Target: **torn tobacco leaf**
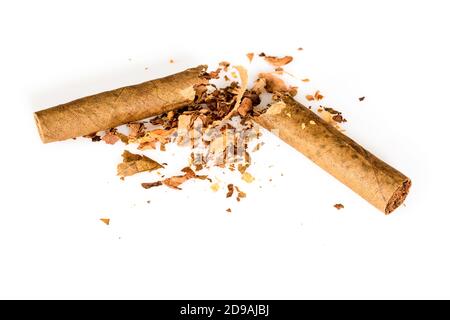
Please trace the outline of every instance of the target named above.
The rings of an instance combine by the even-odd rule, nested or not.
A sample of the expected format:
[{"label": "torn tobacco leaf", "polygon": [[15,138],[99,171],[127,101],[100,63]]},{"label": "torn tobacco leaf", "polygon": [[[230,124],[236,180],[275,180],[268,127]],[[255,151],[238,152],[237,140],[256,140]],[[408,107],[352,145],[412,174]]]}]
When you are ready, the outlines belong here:
[{"label": "torn tobacco leaf", "polygon": [[122,153],[123,160],[124,161],[117,166],[117,175],[123,178],[127,176],[131,176],[137,173],[148,171],[152,171],[164,167],[157,162],[143,155],[134,154],[126,150]]},{"label": "torn tobacco leaf", "polygon": [[293,57],[291,56],[278,57],[272,56],[267,56],[265,55],[264,57],[265,61],[272,65],[276,67],[281,67],[290,63],[291,61],[292,63]]}]

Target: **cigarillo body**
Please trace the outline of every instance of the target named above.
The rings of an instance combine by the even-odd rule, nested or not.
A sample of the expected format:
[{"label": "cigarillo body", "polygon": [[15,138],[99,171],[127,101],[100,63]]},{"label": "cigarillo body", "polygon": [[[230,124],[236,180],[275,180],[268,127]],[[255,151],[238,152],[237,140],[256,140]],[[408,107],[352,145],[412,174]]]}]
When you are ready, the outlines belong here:
[{"label": "cigarillo body", "polygon": [[274,104],[263,114],[254,118],[257,123],[276,134],[287,143],[299,151],[384,213],[389,214],[399,206],[407,196],[411,183],[410,179],[397,170],[376,157],[361,146],[311,111],[287,95]]},{"label": "cigarillo body", "polygon": [[63,140],[93,133],[115,127],[129,122],[136,121],[185,106],[194,101],[195,97],[194,85],[208,82],[203,76],[206,66],[202,65],[195,68],[188,69],[182,72],[162,78],[86,97],[64,104],[36,112],[34,115],[41,139],[45,143]]}]

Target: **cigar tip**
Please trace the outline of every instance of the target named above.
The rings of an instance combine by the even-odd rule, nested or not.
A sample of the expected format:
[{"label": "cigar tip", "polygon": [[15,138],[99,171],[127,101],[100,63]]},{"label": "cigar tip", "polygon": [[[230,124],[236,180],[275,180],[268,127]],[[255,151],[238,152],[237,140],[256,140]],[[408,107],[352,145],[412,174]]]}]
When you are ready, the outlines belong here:
[{"label": "cigar tip", "polygon": [[385,210],[385,214],[388,215],[391,213],[403,203],[407,196],[409,192],[409,190],[411,186],[411,181],[408,177],[402,184],[393,194],[387,204]]}]

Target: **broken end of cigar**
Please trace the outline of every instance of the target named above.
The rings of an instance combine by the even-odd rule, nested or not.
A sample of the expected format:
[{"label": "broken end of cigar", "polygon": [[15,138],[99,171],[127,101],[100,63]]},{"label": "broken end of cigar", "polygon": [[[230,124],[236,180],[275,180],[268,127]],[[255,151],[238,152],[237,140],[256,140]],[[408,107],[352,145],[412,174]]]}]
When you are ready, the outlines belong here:
[{"label": "broken end of cigar", "polygon": [[388,215],[391,213],[403,203],[407,196],[409,192],[409,190],[411,186],[411,181],[408,177],[403,183],[393,194],[387,204],[385,210],[385,214]]},{"label": "broken end of cigar", "polygon": [[44,129],[42,126],[39,115],[39,112],[34,112],[36,113],[33,113],[34,118],[38,131],[40,138],[43,143],[45,143],[52,142],[48,140],[44,133]]}]

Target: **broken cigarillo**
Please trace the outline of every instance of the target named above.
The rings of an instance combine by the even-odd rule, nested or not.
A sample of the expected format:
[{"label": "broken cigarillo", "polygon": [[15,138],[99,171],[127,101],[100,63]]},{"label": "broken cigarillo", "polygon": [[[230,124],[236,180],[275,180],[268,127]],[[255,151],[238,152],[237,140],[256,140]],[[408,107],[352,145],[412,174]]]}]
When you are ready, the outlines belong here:
[{"label": "broken cigarillo", "polygon": [[403,203],[408,193],[412,181],[399,171],[379,159],[307,108],[289,96],[285,96],[269,107],[266,112],[253,118],[256,122],[268,130],[278,134],[280,138],[300,152],[362,197],[374,206],[386,214],[390,213]]},{"label": "broken cigarillo", "polygon": [[162,78],[89,96],[67,103],[36,112],[34,115],[41,139],[45,143],[63,140],[91,134],[127,123],[140,120],[185,106],[193,102],[195,98],[195,86],[209,82],[204,76],[207,66],[201,65],[196,67]]}]

